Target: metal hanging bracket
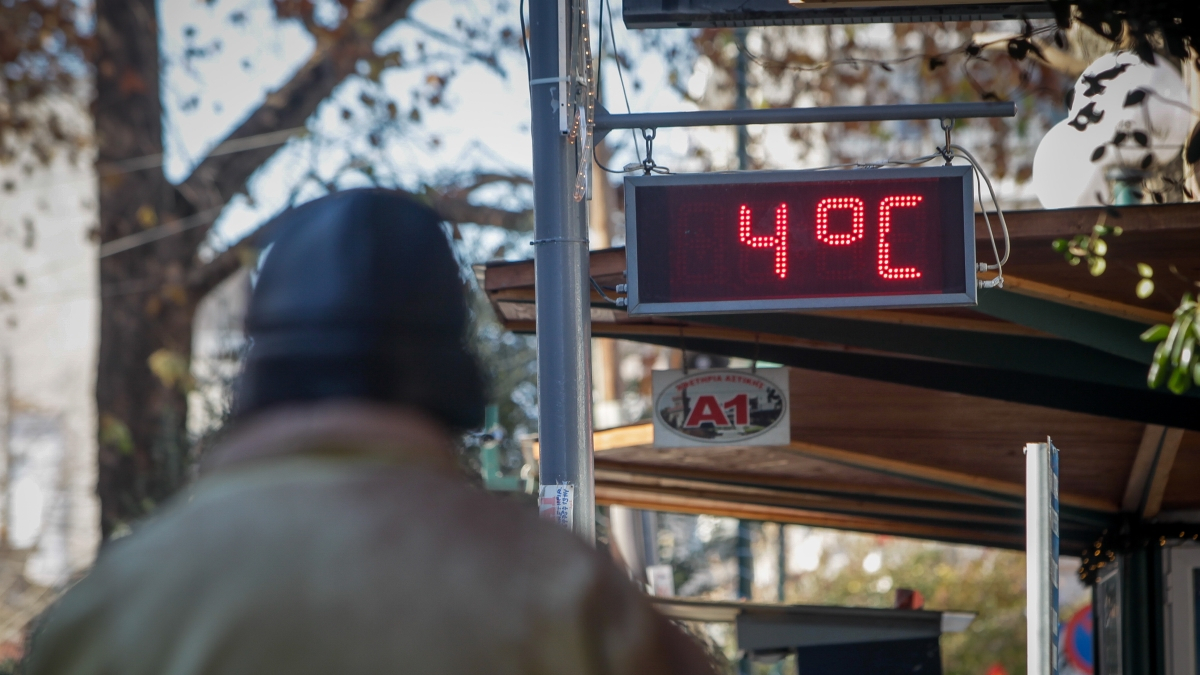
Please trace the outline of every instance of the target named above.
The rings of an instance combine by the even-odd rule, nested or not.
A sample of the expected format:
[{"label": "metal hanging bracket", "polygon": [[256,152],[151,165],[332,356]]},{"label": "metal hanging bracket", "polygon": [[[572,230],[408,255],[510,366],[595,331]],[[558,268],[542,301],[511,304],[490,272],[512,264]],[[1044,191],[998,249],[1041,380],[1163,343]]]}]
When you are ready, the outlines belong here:
[{"label": "metal hanging bracket", "polygon": [[954,157],[952,149],[952,142],[951,133],[955,123],[953,118],[941,118],[940,123],[941,128],[944,132],[945,138],[944,146],[937,148],[938,151],[944,159],[947,166],[951,165]]},{"label": "metal hanging bracket", "polygon": [[971,103],[919,104],[730,110],[706,110],[653,113],[612,114],[597,104],[594,123],[597,140],[608,131],[618,129],[646,129],[671,127],[725,126],[772,124],[797,124],[919,120],[946,120],[976,118],[1012,117],[1017,114],[1014,102],[977,102]]}]

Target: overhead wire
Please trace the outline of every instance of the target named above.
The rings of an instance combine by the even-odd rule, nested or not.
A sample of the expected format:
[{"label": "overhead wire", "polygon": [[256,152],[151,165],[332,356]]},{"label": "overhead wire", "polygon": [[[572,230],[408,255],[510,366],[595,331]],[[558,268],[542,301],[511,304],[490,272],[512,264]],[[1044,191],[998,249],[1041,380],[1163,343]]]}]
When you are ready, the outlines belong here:
[{"label": "overhead wire", "polygon": [[531,58],[528,45],[527,34],[527,26],[525,18],[525,0],[520,0],[519,5],[519,18],[521,30],[521,43],[525,57],[527,69],[527,78],[532,82],[532,75]]},{"label": "overhead wire", "polygon": [[969,151],[957,144],[951,144],[951,149],[962,154],[972,166],[975,172],[987,186],[1001,227],[1004,240],[1004,253],[1003,258],[999,255],[991,225],[990,220],[987,216],[987,211],[982,201],[982,195],[980,191],[980,206],[985,218],[997,264],[993,266],[988,264],[984,269],[997,271],[998,286],[1002,287],[1003,279],[1002,266],[1008,262],[1011,251],[1011,241],[1005,218],[994,188],[987,174],[979,163]]},{"label": "overhead wire", "polygon": [[[610,40],[613,51],[613,59],[616,65],[622,93],[626,108],[627,113],[632,113],[631,107],[623,74],[623,69],[621,63],[621,56],[615,41],[615,26],[609,0],[603,0],[603,5],[602,9],[607,11],[609,20],[610,34]],[[632,129],[630,131],[633,138],[633,145],[639,164],[642,162],[636,131]],[[603,17],[601,17],[601,23],[603,23]]]},{"label": "overhead wire", "polygon": [[[996,263],[992,265],[980,263],[976,266],[978,271],[997,271],[997,277],[993,280],[981,283],[986,287],[1003,287],[1003,266],[1008,262],[1011,252],[1011,239],[1004,215],[993,185],[987,173],[975,157],[961,145],[949,144],[953,157],[961,156],[968,161],[974,174],[980,179],[975,182],[980,208],[984,218]],[[910,159],[890,159],[876,163],[857,162],[836,164],[806,169],[808,171],[827,171],[831,170],[884,168],[890,166],[919,166],[944,157],[940,151],[931,154]],[[1004,244],[1004,255],[1000,255],[989,215],[983,198],[982,185],[987,186],[995,212],[1001,227]]]}]

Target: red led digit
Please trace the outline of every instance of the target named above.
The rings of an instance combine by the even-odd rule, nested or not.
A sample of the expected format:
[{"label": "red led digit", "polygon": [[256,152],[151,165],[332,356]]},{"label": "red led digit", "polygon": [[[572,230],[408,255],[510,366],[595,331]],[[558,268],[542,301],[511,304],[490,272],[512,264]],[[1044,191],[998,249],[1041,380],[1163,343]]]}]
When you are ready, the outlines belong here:
[{"label": "red led digit", "polygon": [[914,208],[924,199],[920,195],[897,195],[884,198],[880,204],[879,223],[878,272],[882,278],[890,280],[909,280],[921,278],[921,272],[914,267],[891,267],[891,258],[890,245],[887,241],[887,236],[890,231],[892,222],[892,210],[898,208]]},{"label": "red led digit", "polygon": [[753,235],[751,211],[748,205],[741,205],[739,211],[738,230],[740,242],[754,248],[775,248],[775,274],[781,279],[785,279],[787,275],[787,256],[788,240],[787,236],[788,222],[787,206],[781,202],[776,211],[776,233],[772,235]]},{"label": "red led digit", "polygon": [[[832,197],[821,200],[816,207],[816,238],[825,243],[836,246],[848,245],[865,238],[865,205],[862,199],[855,197]],[[851,209],[851,232],[829,234],[829,211],[834,210],[844,210]]]}]

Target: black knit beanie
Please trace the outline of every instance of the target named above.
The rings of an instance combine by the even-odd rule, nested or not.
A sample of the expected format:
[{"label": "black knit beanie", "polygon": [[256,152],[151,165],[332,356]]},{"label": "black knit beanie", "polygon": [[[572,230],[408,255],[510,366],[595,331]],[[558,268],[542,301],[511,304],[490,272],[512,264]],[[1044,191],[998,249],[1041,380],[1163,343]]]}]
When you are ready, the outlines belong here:
[{"label": "black knit beanie", "polygon": [[337,193],[284,212],[267,226],[276,234],[255,286],[245,324],[251,343],[235,401],[235,414],[240,418],[281,404],[332,399],[359,399],[399,404],[421,409],[455,430],[476,428],[483,422],[484,390],[479,366],[465,344],[467,311],[459,268],[436,213],[401,193],[379,189],[359,189]]}]

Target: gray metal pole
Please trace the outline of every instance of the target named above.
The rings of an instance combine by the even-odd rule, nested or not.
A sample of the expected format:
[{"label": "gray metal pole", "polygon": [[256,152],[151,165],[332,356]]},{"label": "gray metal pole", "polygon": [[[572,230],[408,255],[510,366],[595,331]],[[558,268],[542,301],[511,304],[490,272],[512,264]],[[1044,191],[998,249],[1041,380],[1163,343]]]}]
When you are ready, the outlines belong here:
[{"label": "gray metal pole", "polygon": [[600,130],[762,124],[790,124],[909,120],[954,119],[1004,117],[1013,117],[1016,113],[1014,102],[982,102],[977,103],[912,104],[733,110],[706,110],[652,113],[615,114],[597,110],[595,117],[595,129]]},{"label": "gray metal pole", "polygon": [[543,488],[568,485],[573,488],[572,530],[591,544],[594,540],[594,494],[591,425],[590,314],[587,278],[589,274],[586,211],[586,203],[575,202],[572,197],[577,169],[575,149],[559,128],[559,101],[564,92],[559,63],[559,12],[568,12],[568,0],[530,0],[531,124],[533,155],[535,230],[535,282],[537,327],[540,464],[540,480]]},{"label": "gray metal pole", "polygon": [[1027,675],[1057,675],[1058,593],[1058,520],[1057,451],[1049,440],[1045,443],[1030,443],[1025,446],[1026,463],[1027,611]]},{"label": "gray metal pole", "polygon": [[786,545],[786,525],[780,522],[778,526],[777,543],[777,600],[782,604],[786,599],[787,558]]},{"label": "gray metal pole", "polygon": [[[753,593],[754,560],[751,545],[751,523],[745,520],[738,520],[736,550],[738,575],[737,598],[742,601],[751,601]],[[735,67],[735,76],[736,92],[735,108],[741,112],[749,108],[747,92],[747,71],[748,61],[745,48],[746,28],[734,28],[734,36],[738,51]],[[736,127],[737,139],[736,146],[738,169],[743,171],[749,169],[748,144],[748,130],[743,123]],[[748,655],[744,655],[738,662],[738,675],[749,675],[752,670],[752,664]]]},{"label": "gray metal pole", "polygon": [[[735,42],[738,48],[735,73],[736,81],[736,94],[735,109],[740,110],[745,110],[749,108],[746,80],[748,61],[745,45],[747,29],[743,28],[736,28],[734,32]],[[737,150],[738,170],[749,170],[748,145],[748,130],[744,124],[737,126]]]}]

